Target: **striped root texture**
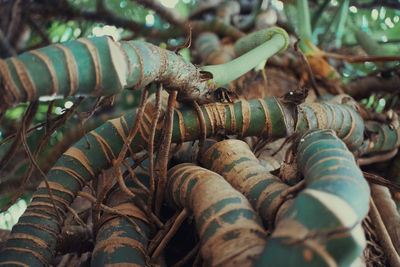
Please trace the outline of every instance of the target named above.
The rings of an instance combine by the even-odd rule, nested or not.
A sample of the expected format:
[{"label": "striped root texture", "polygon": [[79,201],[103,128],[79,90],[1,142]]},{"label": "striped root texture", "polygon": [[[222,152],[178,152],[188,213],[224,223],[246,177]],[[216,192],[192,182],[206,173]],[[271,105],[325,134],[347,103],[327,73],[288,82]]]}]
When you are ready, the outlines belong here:
[{"label": "striped root texture", "polygon": [[[128,130],[128,124],[132,126],[135,116],[135,111],[121,118],[109,121],[86,135],[88,143],[83,138],[63,154],[47,175],[55,204],[61,214],[65,213],[68,207],[85,184],[96,176],[103,169],[110,165],[113,159],[117,157],[124,143]],[[7,251],[3,250],[0,256],[0,263],[10,260],[23,263],[29,266],[47,266],[52,262],[57,240],[57,236],[60,232],[60,226],[62,223],[55,214],[51,198],[44,182],[42,182],[34,194],[31,203],[17,225],[15,226],[10,239],[6,246]],[[43,242],[48,245],[44,248],[38,250],[36,242]],[[33,236],[29,239],[13,238],[20,235],[25,234]],[[40,207],[40,213],[36,210]]]},{"label": "striped root texture", "polygon": [[[0,75],[4,89],[4,100],[8,100],[8,103],[16,103],[35,100],[42,96],[57,94],[67,96],[78,94],[105,95],[116,93],[126,85],[125,76],[128,66],[123,60],[123,55],[117,44],[109,37],[87,39],[84,38],[59,44],[52,45],[39,49],[30,51],[17,56],[0,61]],[[117,64],[121,64],[122,61],[121,71],[117,70]]]},{"label": "striped root texture", "polygon": [[400,127],[395,128],[390,126],[386,124],[379,123],[374,121],[366,121],[366,131],[368,138],[364,144],[362,148],[364,153],[370,153],[384,151],[392,150],[400,146]]},{"label": "striped root texture", "polygon": [[[141,89],[152,82],[161,82],[167,90],[178,90],[178,100],[185,101],[196,101],[200,103],[215,102],[216,98],[214,92],[217,88],[215,83],[207,78],[203,71],[174,53],[149,43],[137,41],[117,42],[110,37],[96,37],[94,38],[82,38],[26,52],[18,56],[0,60],[0,103],[3,108],[22,102],[34,101],[42,96],[63,95],[61,96],[82,95],[104,96],[115,94],[126,88]],[[286,31],[281,30],[278,35],[283,35],[284,43],[288,44]],[[217,21],[208,25],[215,27],[221,23]],[[240,33],[238,37],[244,37]],[[226,68],[222,67],[226,72]]]},{"label": "striped root texture", "polygon": [[207,150],[202,157],[202,165],[207,168],[221,175],[237,190],[246,196],[254,209],[260,216],[266,226],[271,229],[274,225],[278,212],[286,199],[282,194],[290,187],[284,183],[277,177],[271,174],[265,167],[260,164],[258,160],[245,142],[232,139],[219,142]]},{"label": "striped root texture", "polygon": [[165,88],[172,90],[178,90],[180,99],[196,100],[200,103],[212,101],[212,91],[216,89],[214,85],[203,79],[199,69],[192,64],[184,61],[181,57],[172,52],[145,42],[136,41],[122,42],[116,42],[110,37],[96,37],[94,38],[82,38],[59,44],[55,44],[0,61],[0,87],[1,105],[11,105],[23,102],[36,100],[42,96],[60,95],[64,96],[81,95],[103,96],[118,93],[125,88],[140,89],[154,81],[162,82]]},{"label": "striped root texture", "polygon": [[[7,261],[15,261],[23,264],[40,266],[50,264],[54,256],[57,239],[61,223],[57,217],[52,202],[56,205],[58,212],[63,215],[81,188],[101,171],[111,165],[112,161],[119,155],[136,115],[136,109],[119,118],[111,120],[89,133],[62,155],[55,165],[49,172],[47,176],[53,196],[53,201],[44,183],[41,184],[33,196],[32,203],[13,230],[5,249],[0,255],[0,263]],[[275,139],[286,136],[292,133],[294,126],[293,118],[287,108],[275,98],[267,98],[248,101],[240,101],[234,104],[217,103],[203,105],[201,109],[205,122],[207,136],[225,135],[252,136],[261,136],[267,139]],[[338,134],[349,144],[359,143],[357,132],[362,136],[363,130],[359,130],[358,114],[345,105],[331,104],[306,105],[302,104],[299,108],[299,119],[296,129],[301,133],[309,128],[322,127],[333,127]],[[183,108],[174,110],[172,142],[177,143],[201,139],[200,122],[195,108]],[[131,144],[131,151],[135,153],[147,148],[152,119],[155,111],[153,104],[148,104],[138,131]],[[162,126],[161,121],[156,129],[155,142],[159,139]],[[328,114],[330,120],[324,121],[323,114]],[[352,125],[345,125],[346,121]]]},{"label": "striped root texture", "polygon": [[[136,109],[119,118],[111,120],[89,133],[77,143],[64,153],[47,175],[53,198],[58,211],[62,215],[66,212],[68,207],[85,184],[94,178],[103,169],[107,168],[118,155],[122,148],[131,126],[135,120]],[[34,194],[31,203],[18,223],[12,230],[12,234],[0,256],[0,265],[4,262],[13,261],[30,266],[45,266],[51,263],[54,257],[57,239],[62,223],[57,217],[49,193],[43,181]],[[287,136],[286,121],[284,108],[274,97],[263,100],[243,101],[232,104],[223,104],[219,103],[204,105],[201,110],[205,118],[207,135],[211,136],[219,134],[235,134],[243,136],[257,135],[272,139]],[[185,108],[174,111],[174,120],[172,142],[180,142],[199,139],[201,135],[199,118],[194,108]],[[131,144],[131,151],[135,153],[147,148],[148,138],[153,114],[155,110],[153,104],[148,104],[137,134]],[[159,122],[156,133],[156,141],[160,137],[162,122]]]},{"label": "striped root texture", "polygon": [[400,127],[392,127],[387,124],[380,123],[373,121],[363,121],[360,115],[356,112],[351,104],[337,104],[333,99],[328,102],[310,103],[303,103],[297,107],[297,122],[295,132],[304,133],[308,130],[313,129],[333,129],[336,133],[353,153],[358,156],[376,152],[382,152],[395,149],[400,146]]},{"label": "striped root texture", "polygon": [[231,187],[220,175],[208,170],[192,164],[187,163],[178,165],[169,170],[168,175],[168,181],[166,197],[168,203],[180,209],[185,208],[193,212],[194,217],[201,244],[200,252],[202,257],[204,266],[252,266],[259,256],[265,245],[266,239],[266,234],[261,224],[258,216],[251,207],[247,199],[240,193]]},{"label": "striped root texture", "polygon": [[[126,217],[105,212],[100,219],[101,224],[97,232],[95,246],[92,256],[91,266],[148,266],[149,258],[147,250],[150,234],[149,222],[146,215],[134,204],[132,199],[120,189],[115,189],[108,198],[107,205],[118,211],[120,213],[125,215]],[[137,188],[137,185],[129,185],[130,179],[127,183],[128,187],[132,187]],[[146,175],[147,183],[149,178]]]},{"label": "striped root texture", "polygon": [[344,104],[339,104],[322,102],[320,103],[304,103],[298,106],[298,116],[296,128],[296,132],[304,133],[308,130],[317,128],[324,129],[333,129],[336,133],[346,144],[349,148],[353,152],[360,148],[364,140],[364,123],[361,117],[354,109],[349,106]]},{"label": "striped root texture", "polygon": [[348,150],[345,145],[335,134],[332,130],[317,130],[308,131],[300,142],[298,149],[298,163],[304,176],[306,187],[295,199],[292,205],[278,223],[268,242],[260,260],[256,266],[349,266],[357,260],[365,247],[366,243],[361,223],[367,214],[369,207],[369,201],[370,189],[355,161],[353,156]]}]

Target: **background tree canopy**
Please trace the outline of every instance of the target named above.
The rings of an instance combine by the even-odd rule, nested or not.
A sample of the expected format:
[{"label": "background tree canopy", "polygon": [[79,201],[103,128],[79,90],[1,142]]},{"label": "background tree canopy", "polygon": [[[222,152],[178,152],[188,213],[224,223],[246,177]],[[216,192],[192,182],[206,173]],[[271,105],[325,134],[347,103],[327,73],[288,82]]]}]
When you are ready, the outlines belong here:
[{"label": "background tree canopy", "polygon": [[400,108],[400,2],[393,0],[378,1],[324,0],[241,0],[235,1],[209,0],[0,0],[0,209],[1,246],[0,263],[12,265],[97,266],[107,264],[123,264],[179,266],[205,265],[282,266],[309,264],[313,266],[363,264],[370,266],[400,266],[400,239],[398,227],[400,220],[398,212],[400,169],[400,122],[398,116]]}]

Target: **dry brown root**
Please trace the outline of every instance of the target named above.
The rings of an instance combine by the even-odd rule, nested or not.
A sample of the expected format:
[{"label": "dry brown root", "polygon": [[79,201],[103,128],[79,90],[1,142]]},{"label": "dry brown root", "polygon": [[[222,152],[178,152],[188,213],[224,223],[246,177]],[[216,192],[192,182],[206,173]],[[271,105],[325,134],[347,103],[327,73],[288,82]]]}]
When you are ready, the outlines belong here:
[{"label": "dry brown root", "polygon": [[156,262],[160,256],[163,252],[164,249],[173,236],[174,236],[179,228],[183,222],[187,217],[189,214],[187,209],[183,209],[174,221],[170,229],[169,230],[164,236],[160,243],[152,254],[151,259],[152,262]]},{"label": "dry brown root", "polygon": [[363,228],[365,232],[367,241],[367,245],[363,252],[362,258],[365,263],[365,266],[370,267],[386,267],[387,260],[384,252],[382,248],[379,244],[378,241],[377,233],[369,215],[363,220]]},{"label": "dry brown root", "polygon": [[149,170],[150,179],[149,190],[149,194],[147,202],[147,204],[150,208],[152,206],[155,189],[154,167],[153,155],[154,149],[154,141],[156,129],[161,112],[161,93],[163,88],[161,83],[159,85],[156,92],[155,99],[155,113],[152,120],[151,125],[148,146]]},{"label": "dry brown root", "polygon": [[396,205],[391,196],[390,192],[388,188],[382,185],[372,184],[371,189],[373,199],[389,235],[398,255],[400,252],[400,216],[397,210]]},{"label": "dry brown root", "polygon": [[167,166],[169,158],[169,153],[171,145],[171,140],[173,128],[173,117],[177,95],[177,91],[171,91],[168,101],[168,106],[166,111],[166,115],[164,123],[164,129],[160,143],[160,148],[157,155],[156,159],[155,170],[158,176],[158,180],[156,193],[155,198],[155,213],[159,214],[164,197],[164,194],[167,182]]},{"label": "dry brown root", "polygon": [[369,213],[374,224],[378,235],[377,236],[380,244],[385,253],[385,255],[391,267],[392,266],[400,266],[400,258],[395,249],[392,242],[390,237],[384,224],[381,216],[375,204],[373,199],[371,197],[370,206],[370,213]]}]

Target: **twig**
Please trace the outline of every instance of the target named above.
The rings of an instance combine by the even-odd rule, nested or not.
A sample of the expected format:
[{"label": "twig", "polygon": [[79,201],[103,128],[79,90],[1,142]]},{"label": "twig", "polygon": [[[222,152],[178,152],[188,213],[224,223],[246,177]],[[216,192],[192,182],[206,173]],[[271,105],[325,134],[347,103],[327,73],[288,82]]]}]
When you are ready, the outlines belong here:
[{"label": "twig", "polygon": [[81,219],[77,212],[70,206],[67,206],[68,211],[71,212],[71,213],[73,217],[76,221],[79,224],[83,227],[86,227],[87,226],[85,222]]},{"label": "twig", "polygon": [[[133,169],[137,168],[138,167],[144,168],[141,165],[142,162],[148,158],[148,155],[146,154],[142,155],[141,157],[134,160],[134,164],[130,167]],[[124,178],[125,178],[130,174],[129,171],[125,171],[124,174]]]},{"label": "twig", "polygon": [[304,55],[301,51],[298,46],[299,42],[299,39],[295,44],[295,50],[300,56],[300,57],[306,68],[306,71],[310,80],[311,86],[313,89],[317,97],[320,97],[321,95],[318,89],[315,78],[310,65],[308,61]]},{"label": "twig", "polygon": [[[87,113],[86,117],[81,121],[82,126],[83,128],[83,126],[94,114],[98,109],[100,106],[100,102],[101,104],[102,97],[97,97],[95,102],[92,108],[91,107],[91,111]],[[79,116],[83,113],[81,113],[77,115],[79,115]]]},{"label": "twig", "polygon": [[[33,131],[41,127],[45,126],[48,122],[47,121],[34,125],[36,126],[33,126],[26,131],[26,134],[30,134]],[[14,134],[11,134],[5,138],[0,142],[0,146],[7,142],[13,138],[17,136],[17,133],[12,133]],[[50,122],[55,122],[62,119],[64,115],[65,114],[62,114],[50,120]]]},{"label": "twig", "polygon": [[175,212],[173,216],[168,219],[165,223],[162,229],[159,230],[154,236],[150,242],[147,249],[149,255],[154,251],[162,240],[165,235],[169,230],[173,224],[180,213],[179,212]]},{"label": "twig", "polygon": [[137,114],[134,122],[131,128],[130,128],[128,136],[125,141],[124,145],[119,154],[117,160],[117,165],[120,165],[125,157],[128,150],[133,139],[136,135],[137,131],[139,130],[139,126],[142,120],[144,111],[145,104],[148,94],[149,88],[147,87],[143,90],[141,98],[140,103],[137,109]]},{"label": "twig", "polygon": [[386,7],[392,9],[399,9],[400,11],[400,4],[398,1],[394,0],[385,0],[383,1],[379,0],[374,0],[370,2],[367,2],[353,1],[349,4],[358,7],[356,8],[365,9],[371,9],[375,7]]},{"label": "twig", "polygon": [[[100,192],[97,193],[97,198],[94,198],[93,203],[94,203],[92,207],[93,212],[92,213],[93,224],[95,229],[98,229],[99,225],[100,217],[100,212],[103,204],[102,203],[108,193],[111,189],[113,185],[113,179],[106,179],[106,173],[103,169],[100,174],[96,176],[93,182],[94,184],[94,189],[97,191],[95,192],[100,191]],[[102,187],[101,192],[99,188],[99,177],[101,177],[103,180],[101,184],[103,188]],[[85,197],[86,194],[79,194],[78,192],[78,195]],[[90,200],[91,200],[87,195],[86,197]],[[88,195],[92,197],[89,193]]]},{"label": "twig", "polygon": [[397,155],[398,150],[397,148],[385,153],[372,156],[368,157],[359,158],[358,157],[357,162],[360,166],[372,164],[374,163],[387,161],[390,159],[391,159]]},{"label": "twig", "polygon": [[377,235],[378,240],[379,238],[379,242],[385,252],[385,254],[390,264],[390,266],[400,266],[400,258],[395,249],[392,243],[389,235],[380,215],[372,198],[370,198],[370,210],[369,214],[378,234]]},{"label": "twig", "polygon": [[390,237],[394,247],[399,254],[400,250],[400,231],[399,227],[400,223],[400,216],[395,202],[394,202],[390,192],[386,187],[378,185],[373,184],[371,187],[371,194],[377,208]]},{"label": "twig", "polygon": [[178,230],[181,225],[185,219],[186,219],[189,214],[188,210],[185,207],[178,216],[173,224],[171,228],[164,237],[156,249],[151,257],[151,261],[154,262],[156,261],[168,243]]},{"label": "twig", "polygon": [[150,218],[157,226],[161,228],[164,224],[158,219],[156,215],[152,213],[151,209],[152,208],[148,206],[127,187],[123,179],[120,167],[115,163],[118,161],[114,161],[113,165],[116,172],[116,177],[121,190],[129,196],[130,196],[137,207],[147,214]]},{"label": "twig", "polygon": [[373,76],[368,76],[356,79],[342,86],[345,92],[350,95],[358,98],[369,97],[373,91],[381,91],[391,93],[399,93],[400,89],[400,75],[396,74],[392,74],[389,78],[385,78],[379,75]]},{"label": "twig", "polygon": [[27,22],[32,28],[40,37],[42,40],[42,44],[47,45],[48,45],[52,43],[45,31],[29,14],[26,13],[24,14],[27,20]]},{"label": "twig", "polygon": [[11,203],[15,202],[22,194],[25,190],[26,184],[29,180],[35,168],[41,176],[45,177],[45,183],[47,178],[45,173],[37,162],[40,153],[43,145],[48,142],[53,132],[55,131],[67,121],[69,117],[73,115],[83,99],[81,96],[68,111],[64,113],[60,120],[59,119],[51,129],[49,124],[51,120],[50,115],[51,115],[52,105],[50,102],[47,114],[47,118],[45,128],[45,134],[40,140],[33,155],[32,154],[27,144],[26,137],[26,130],[23,131],[23,136],[22,143],[23,141],[23,146],[29,158],[31,163],[28,170],[25,174],[21,181],[19,188],[14,195]]},{"label": "twig", "polygon": [[280,197],[285,199],[292,198],[289,196],[293,195],[305,187],[305,180],[302,180],[295,185],[288,188],[280,193]]},{"label": "twig", "polygon": [[16,134],[16,137],[3,157],[0,161],[0,170],[4,168],[12,158],[15,153],[18,146],[22,138],[23,134],[25,134],[25,130],[31,123],[36,113],[38,107],[38,103],[37,101],[30,104],[23,117],[21,125]]},{"label": "twig", "polygon": [[[376,40],[378,44],[393,44],[393,43],[395,44],[400,43],[400,39],[396,38],[392,38],[386,41],[378,40]],[[347,42],[342,44],[344,45],[342,46],[351,47],[359,46],[359,43],[357,42],[351,43],[353,42]]]},{"label": "twig", "polygon": [[[195,267],[199,267],[203,265],[201,265],[202,261],[202,257],[201,252],[202,251],[199,251],[196,256],[195,258],[192,266]],[[200,246],[199,249],[200,250]]]},{"label": "twig", "polygon": [[[28,145],[26,141],[25,130],[24,128],[22,131],[22,143],[28,156],[30,160],[32,165],[36,167],[36,168],[41,174],[44,178],[44,180],[49,196],[50,196],[50,200],[54,208],[54,210],[57,216],[59,221],[63,221],[63,218],[59,212],[55,203],[53,194],[46,175],[41,169],[36,160],[32,154]],[[23,193],[22,187],[16,195],[15,193],[11,202],[15,202],[17,198]],[[33,102],[33,106],[36,106],[36,110],[38,106],[38,101],[34,101],[36,102]],[[5,207],[1,210],[4,211],[6,207],[8,209],[10,206],[10,204]]]},{"label": "twig", "polygon": [[385,62],[400,61],[400,56],[351,56],[338,54],[322,51],[321,52],[322,56],[334,58],[338,59],[342,59],[350,63],[355,63],[374,62]]},{"label": "twig", "polygon": [[74,254],[65,254],[67,255],[63,255],[62,258],[56,267],[65,267],[69,266],[70,262],[71,262],[71,258],[75,256]]},{"label": "twig", "polygon": [[[149,190],[137,177],[131,166],[124,160],[122,163],[126,168],[130,175],[132,179],[140,188],[138,191],[142,190],[149,194]],[[134,191],[133,190],[132,187],[130,190]],[[124,177],[125,179],[125,176]]]},{"label": "twig", "polygon": [[363,174],[366,179],[371,183],[381,185],[388,187],[391,191],[400,192],[400,184],[398,184],[389,180],[386,179],[378,175],[370,173],[363,171]]},{"label": "twig", "polygon": [[[144,238],[147,239],[147,238],[144,234],[140,229],[140,228],[137,224],[131,217],[117,209],[117,208],[110,207],[104,204],[100,204],[100,208],[106,212],[116,215],[121,216],[134,226],[136,231]],[[95,198],[95,197],[88,193],[83,191],[79,191],[78,194],[78,195],[87,199],[93,203],[98,203],[98,199]],[[100,225],[97,225],[98,227],[99,229]]]},{"label": "twig", "polygon": [[172,266],[173,267],[177,267],[186,266],[187,262],[192,258],[194,257],[197,252],[198,254],[198,252],[200,248],[200,243],[197,243],[195,247],[184,257],[179,261]]},{"label": "twig", "polygon": [[[120,173],[119,167],[122,163],[133,139],[136,135],[143,117],[144,109],[149,89],[147,86],[143,91],[141,98],[140,103],[137,109],[137,115],[133,124],[129,132],[129,134],[125,141],[124,145],[119,154],[117,159],[113,161],[113,165],[115,169],[119,170]],[[162,227],[162,222],[151,212],[151,208],[146,206],[143,201],[136,197],[134,197],[135,204],[145,212],[150,218],[158,227]],[[118,175],[117,178],[121,177],[122,180],[122,175]],[[121,182],[120,185],[124,185],[124,181]],[[128,193],[129,190],[125,192]]]}]

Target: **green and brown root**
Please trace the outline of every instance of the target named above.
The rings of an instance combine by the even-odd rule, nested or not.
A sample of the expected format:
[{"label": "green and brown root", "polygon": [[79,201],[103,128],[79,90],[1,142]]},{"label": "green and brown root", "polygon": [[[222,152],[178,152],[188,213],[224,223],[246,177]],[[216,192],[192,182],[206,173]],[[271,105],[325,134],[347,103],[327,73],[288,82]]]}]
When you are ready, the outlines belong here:
[{"label": "green and brown root", "polygon": [[298,164],[304,176],[306,187],[294,200],[292,205],[280,220],[270,238],[260,260],[256,266],[263,266],[267,265],[276,266],[343,266],[350,265],[358,259],[366,244],[361,224],[369,209],[369,187],[355,161],[353,156],[348,150],[343,142],[330,130],[311,130],[302,137],[298,149]]},{"label": "green and brown root", "polygon": [[266,234],[261,225],[260,220],[245,197],[230,186],[222,177],[215,173],[192,164],[180,164],[169,170],[168,174],[169,178],[168,188],[166,197],[169,204],[181,208],[186,208],[192,211],[196,222],[196,226],[200,239],[201,244],[200,251],[204,264],[208,266],[252,266],[259,256],[265,245]]},{"label": "green and brown root", "polygon": [[[65,215],[67,208],[81,189],[104,169],[112,165],[125,143],[136,117],[136,110],[119,118],[111,120],[89,133],[75,145],[65,152],[47,175],[53,197],[50,196],[43,182],[34,194],[32,203],[28,208],[20,223],[14,227],[13,233],[7,244],[7,249],[0,256],[0,261],[22,261],[26,264],[46,265],[52,261],[57,241],[56,237],[60,230],[60,222],[56,214]],[[360,142],[358,133],[363,133],[362,129],[358,131],[357,113],[347,106],[342,104],[321,104],[309,107],[302,103],[301,111],[305,110],[305,115],[298,115],[305,120],[300,120],[295,124],[295,119],[288,110],[296,109],[274,98],[248,100],[230,104],[215,103],[201,106],[205,124],[205,132],[207,136],[219,136],[234,135],[243,137],[248,136],[260,136],[267,139],[275,139],[288,136],[296,129],[300,133],[316,127],[331,127],[352,147]],[[197,140],[201,138],[200,119],[195,109],[186,107],[174,110],[173,119],[171,142],[176,143],[192,140]],[[151,130],[153,114],[157,112],[152,104],[147,104],[144,113],[130,147],[131,154],[147,149]],[[392,144],[398,144],[397,130],[388,129],[390,135],[382,134],[380,138],[389,136],[397,140]],[[155,135],[155,140],[160,140],[162,124],[157,125]],[[328,123],[320,120],[324,114],[331,114],[332,120]],[[21,234],[29,234],[29,238],[20,238]],[[37,250],[37,244],[47,244]],[[57,214],[52,205],[53,200],[57,209]],[[39,205],[41,212],[36,212]],[[365,138],[362,143],[369,141]]]}]

